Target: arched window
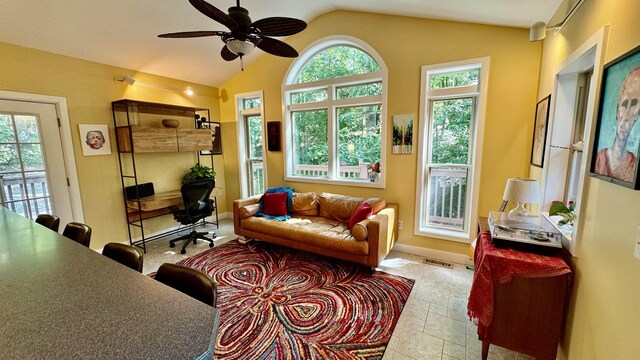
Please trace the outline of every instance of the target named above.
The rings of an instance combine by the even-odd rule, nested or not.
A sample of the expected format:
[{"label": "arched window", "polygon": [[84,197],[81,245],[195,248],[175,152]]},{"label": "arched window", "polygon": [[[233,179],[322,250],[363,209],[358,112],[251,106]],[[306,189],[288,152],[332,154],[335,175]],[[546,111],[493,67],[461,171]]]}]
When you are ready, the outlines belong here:
[{"label": "arched window", "polygon": [[384,187],[384,179],[385,117],[386,67],[381,58],[370,46],[355,38],[340,37],[324,39],[309,47],[291,67],[285,79],[283,99],[285,103],[286,180],[329,182],[361,186]]}]

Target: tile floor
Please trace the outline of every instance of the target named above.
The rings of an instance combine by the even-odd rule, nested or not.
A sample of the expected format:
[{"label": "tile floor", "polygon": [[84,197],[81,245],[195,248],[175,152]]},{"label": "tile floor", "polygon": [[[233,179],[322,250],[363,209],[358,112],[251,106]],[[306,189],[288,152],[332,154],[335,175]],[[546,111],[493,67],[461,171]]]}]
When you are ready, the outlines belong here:
[{"label": "tile floor", "polygon": [[[423,263],[423,257],[396,251],[392,251],[380,265],[379,270],[413,279],[415,283],[386,350],[383,360],[404,360],[408,359],[423,360],[451,360],[455,359],[464,360],[481,359],[481,343],[477,338],[476,327],[468,319],[466,312],[467,299],[474,273],[462,265],[455,264],[452,270]],[[169,248],[168,238],[147,243],[144,268],[145,274],[155,271],[162,263],[169,262],[174,263],[210,248],[207,243],[200,241],[195,245],[191,243],[187,248],[187,254],[181,255],[179,246]],[[219,230],[212,225],[202,228],[216,233],[215,246],[237,238],[233,232],[233,224],[231,219],[220,220]],[[510,360],[533,359],[527,356],[495,346],[490,346],[489,360]]]}]

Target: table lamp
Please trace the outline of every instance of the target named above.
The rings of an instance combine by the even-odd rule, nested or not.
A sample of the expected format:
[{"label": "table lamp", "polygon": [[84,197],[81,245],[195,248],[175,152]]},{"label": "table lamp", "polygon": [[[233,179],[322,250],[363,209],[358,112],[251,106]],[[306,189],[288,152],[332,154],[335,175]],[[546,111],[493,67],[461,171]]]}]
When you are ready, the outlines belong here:
[{"label": "table lamp", "polygon": [[509,212],[509,217],[525,217],[530,216],[529,211],[523,206],[527,203],[536,203],[540,202],[540,193],[538,183],[538,181],[534,179],[520,178],[509,178],[507,181],[503,196],[503,200],[517,203],[517,206]]}]

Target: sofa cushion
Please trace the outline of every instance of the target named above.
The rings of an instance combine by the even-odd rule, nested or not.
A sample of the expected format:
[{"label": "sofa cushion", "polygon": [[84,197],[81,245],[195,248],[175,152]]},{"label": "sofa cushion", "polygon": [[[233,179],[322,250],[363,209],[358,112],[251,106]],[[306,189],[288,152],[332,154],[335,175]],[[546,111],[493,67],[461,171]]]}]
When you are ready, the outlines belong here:
[{"label": "sofa cushion", "polygon": [[251,205],[243,206],[238,209],[238,214],[240,218],[241,219],[245,219],[254,215],[258,212],[260,205],[258,204],[253,204]]},{"label": "sofa cushion", "polygon": [[386,202],[384,199],[380,198],[369,198],[364,201],[364,202],[368,203],[372,208],[372,212],[374,215],[386,207]]},{"label": "sofa cushion", "polygon": [[305,193],[294,193],[291,210],[294,217],[301,216],[318,216],[318,200],[317,195],[313,192],[307,192]]},{"label": "sofa cushion", "polygon": [[369,252],[369,245],[367,241],[356,241],[346,225],[338,221],[319,217],[309,217],[293,218],[286,221],[279,221],[256,217],[251,217],[241,221],[241,228],[255,232],[287,239],[312,246],[320,247],[346,253],[357,255],[367,255]]},{"label": "sofa cushion", "polygon": [[355,224],[356,224],[366,219],[372,215],[372,208],[368,203],[364,202],[356,208],[351,217],[348,224],[349,229],[352,230]]},{"label": "sofa cushion", "polygon": [[352,227],[351,232],[352,235],[356,241],[367,241],[368,237],[368,227],[367,227],[370,220],[366,219],[357,223]]},{"label": "sofa cushion", "polygon": [[280,192],[278,193],[265,193],[263,196],[263,211],[262,211],[265,215],[278,216],[287,216],[287,198],[288,194],[285,192]]},{"label": "sofa cushion", "polygon": [[354,211],[364,200],[364,198],[358,198],[342,195],[326,193],[322,193],[318,198],[319,202],[319,216],[321,217],[338,220],[343,223],[348,223]]}]

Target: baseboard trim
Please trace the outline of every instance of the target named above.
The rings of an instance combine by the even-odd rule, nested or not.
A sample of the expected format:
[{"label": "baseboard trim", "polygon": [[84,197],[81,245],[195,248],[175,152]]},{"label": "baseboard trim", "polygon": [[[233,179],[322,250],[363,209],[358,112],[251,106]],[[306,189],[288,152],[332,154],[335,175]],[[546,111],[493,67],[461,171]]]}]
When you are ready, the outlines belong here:
[{"label": "baseboard trim", "polygon": [[218,219],[221,220],[225,219],[232,218],[232,213],[230,212],[224,212],[226,213],[221,213],[218,215]]},{"label": "baseboard trim", "polygon": [[392,250],[411,254],[415,255],[428,257],[464,265],[468,265],[472,264],[471,260],[465,255],[453,253],[437,250],[414,246],[397,243],[393,246]]}]

